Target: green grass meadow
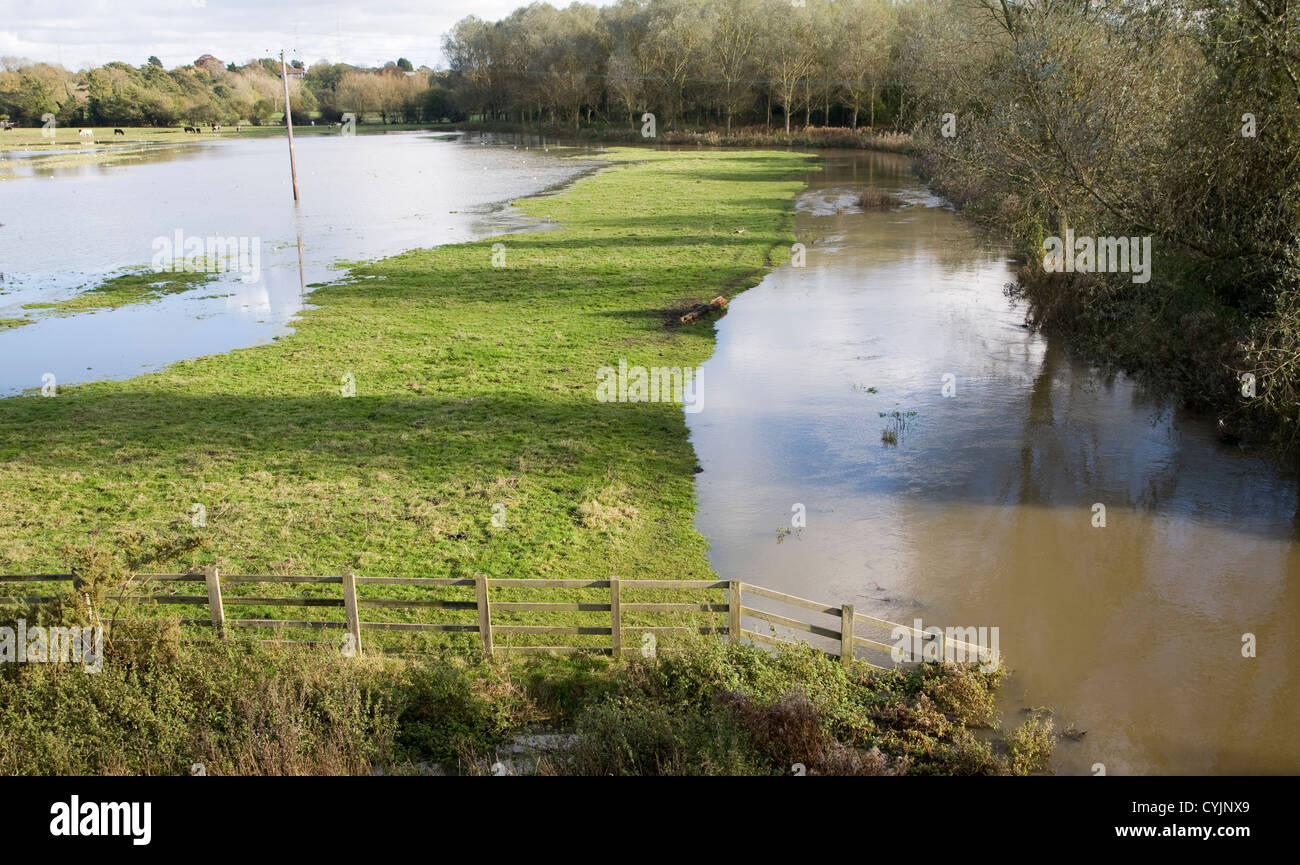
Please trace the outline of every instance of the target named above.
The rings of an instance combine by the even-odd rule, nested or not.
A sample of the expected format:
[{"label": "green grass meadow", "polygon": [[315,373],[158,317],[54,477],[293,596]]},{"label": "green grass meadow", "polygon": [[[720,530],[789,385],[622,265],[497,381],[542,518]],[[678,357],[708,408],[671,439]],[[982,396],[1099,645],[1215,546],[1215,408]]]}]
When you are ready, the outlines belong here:
[{"label": "green grass meadow", "polygon": [[[316,289],[294,332],[268,345],[188,361],[134,379],[59,388],[54,398],[36,392],[0,401],[0,573],[62,572],[91,552],[123,558],[140,571],[172,573],[215,563],[227,573],[337,574],[350,569],[362,576],[712,579],[704,540],[693,527],[695,462],[680,404],[597,402],[597,370],[605,365],[697,367],[713,351],[712,323],[676,324],[671,310],[721,294],[732,297],[789,254],[793,206],[809,157],[775,152],[673,153],[626,149],[607,154],[615,163],[553,195],[514,202],[526,215],[553,220],[558,228],[424,250],[358,266],[343,281]],[[362,595],[437,597],[427,591],[368,586]],[[294,612],[244,609],[227,615],[296,617]],[[204,506],[206,526],[192,524],[195,504]]]},{"label": "green grass meadow", "polygon": [[[73,664],[0,664],[0,774],[190,774],[199,763],[207,774],[493,774],[502,769],[553,775],[1027,774],[1045,769],[1054,738],[1050,719],[1033,716],[1014,731],[999,728],[994,695],[1003,674],[950,663],[879,672],[804,645],[764,648],[703,636],[668,638],[648,657],[484,655],[475,632],[439,635],[363,630],[363,658],[316,646],[267,645],[265,631],[238,629],[219,642],[206,627],[183,629],[169,616],[207,618],[206,608],[169,605],[126,616],[115,598],[133,573],[189,570],[215,563],[227,573],[429,577],[715,579],[693,522],[695,458],[678,404],[598,402],[597,369],[608,365],[697,367],[714,349],[709,319],[682,327],[673,311],[720,294],[733,297],[789,253],[794,197],[809,166],[806,156],[762,152],[686,153],[622,150],[603,168],[558,194],[516,202],[524,214],[552,219],[559,228],[419,251],[354,268],[347,280],[317,289],[295,332],[269,345],[178,363],[156,374],[0,399],[0,573],[78,571],[86,582],[59,601],[4,609],[37,625],[111,620],[102,675]],[[294,593],[338,598],[338,586],[226,584],[227,617],[342,619],[339,607],[256,607],[240,596]],[[459,611],[362,606],[364,621],[476,621],[471,603]],[[494,623],[609,626],[609,612],[494,613]],[[360,597],[473,599],[473,589],[362,585]],[[570,589],[497,589],[493,600],[608,600]],[[499,635],[497,645],[521,642],[609,646],[609,635]],[[519,753],[517,743],[547,732],[568,743],[557,752]],[[623,601],[688,600],[665,590],[627,590]],[[165,583],[159,591],[201,595],[201,583]],[[300,628],[276,634],[291,639],[322,637]],[[194,525],[193,505],[203,505],[206,525]]]}]

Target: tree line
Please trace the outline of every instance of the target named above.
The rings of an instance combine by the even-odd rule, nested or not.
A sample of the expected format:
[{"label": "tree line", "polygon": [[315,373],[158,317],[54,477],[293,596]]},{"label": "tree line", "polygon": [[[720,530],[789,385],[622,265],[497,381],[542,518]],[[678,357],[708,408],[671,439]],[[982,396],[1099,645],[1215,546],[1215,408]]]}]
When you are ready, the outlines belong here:
[{"label": "tree line", "polygon": [[[27,126],[41,126],[42,118],[52,114],[60,125],[165,126],[214,123],[255,125],[283,122],[284,101],[280,62],[271,58],[251,60],[241,66],[204,55],[193,63],[167,70],[155,56],[138,67],[119,61],[73,73],[59,65],[0,58],[0,120]],[[290,104],[295,117],[335,121],[348,112],[385,122],[431,122],[460,119],[451,104],[450,95],[438,72],[425,68],[417,70],[404,58],[374,70],[324,60],[307,69],[297,60],[289,77]]]},{"label": "tree line", "polygon": [[[1225,438],[1262,431],[1273,434],[1293,455],[1300,440],[1300,5],[1276,0],[940,0],[926,6],[915,31],[897,47],[916,109],[913,140],[925,178],[972,214],[995,222],[1017,241],[1027,258],[1019,284],[1039,325],[1069,331],[1073,347],[1119,368],[1142,374],[1192,407],[1216,412]],[[1151,237],[1153,278],[1141,285],[1122,273],[1048,273],[1043,266],[1045,240],[1069,235]]]},{"label": "tree line", "polygon": [[780,123],[788,133],[793,123],[850,126],[898,120],[902,98],[896,48],[901,22],[912,16],[908,7],[886,0],[624,0],[602,8],[576,3],[560,10],[542,2],[523,7],[495,23],[469,16],[442,38],[455,104],[466,114],[527,124],[606,122],[637,126],[641,113],[652,112],[665,127],[716,125],[730,132],[735,123]]}]

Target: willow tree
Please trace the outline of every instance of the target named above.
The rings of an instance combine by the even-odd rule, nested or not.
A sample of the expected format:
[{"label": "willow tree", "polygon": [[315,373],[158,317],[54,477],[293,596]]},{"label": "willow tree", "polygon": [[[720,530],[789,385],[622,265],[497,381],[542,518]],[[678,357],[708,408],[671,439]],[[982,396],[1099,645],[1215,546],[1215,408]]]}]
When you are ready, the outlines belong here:
[{"label": "willow tree", "polygon": [[707,9],[705,21],[709,44],[705,61],[705,76],[711,80],[716,100],[725,117],[726,131],[730,135],[734,115],[748,107],[754,100],[753,78],[757,73],[755,57],[760,31],[752,0],[719,0]]},{"label": "willow tree", "polygon": [[806,7],[793,7],[784,0],[765,0],[762,6],[761,18],[763,27],[760,39],[762,65],[776,101],[782,107],[785,118],[785,130],[788,135],[791,130],[790,117],[815,65],[812,22]]},{"label": "willow tree", "polygon": [[651,6],[651,17],[643,47],[653,79],[649,84],[657,90],[659,103],[664,108],[666,125],[673,127],[686,105],[686,92],[688,84],[694,79],[698,79],[703,57],[707,47],[703,0],[659,0]]},{"label": "willow tree", "polygon": [[501,93],[497,77],[504,52],[499,37],[499,28],[474,16],[470,16],[457,22],[450,33],[444,35],[442,45],[452,75],[457,84],[457,94],[466,107],[495,119],[495,104]]},{"label": "willow tree", "polygon": [[643,80],[643,71],[636,53],[625,43],[623,43],[608,57],[606,87],[611,97],[611,101],[619,105],[627,114],[631,129],[636,127],[636,112],[642,104]]},{"label": "willow tree", "polygon": [[845,103],[852,113],[851,126],[856,130],[862,108],[867,107],[870,126],[875,127],[875,111],[879,89],[891,66],[891,53],[898,37],[898,16],[895,4],[886,0],[841,0],[836,9],[836,27],[841,37],[834,67]]}]

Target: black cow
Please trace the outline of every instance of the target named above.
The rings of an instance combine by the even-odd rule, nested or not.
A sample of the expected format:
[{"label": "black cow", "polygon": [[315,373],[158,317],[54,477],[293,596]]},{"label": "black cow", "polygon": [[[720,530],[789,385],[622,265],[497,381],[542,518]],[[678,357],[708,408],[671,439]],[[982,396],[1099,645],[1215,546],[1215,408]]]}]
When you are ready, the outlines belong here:
[{"label": "black cow", "polygon": [[124,137],[125,133],[123,129],[117,128],[118,129],[114,129],[114,135],[123,135]]}]

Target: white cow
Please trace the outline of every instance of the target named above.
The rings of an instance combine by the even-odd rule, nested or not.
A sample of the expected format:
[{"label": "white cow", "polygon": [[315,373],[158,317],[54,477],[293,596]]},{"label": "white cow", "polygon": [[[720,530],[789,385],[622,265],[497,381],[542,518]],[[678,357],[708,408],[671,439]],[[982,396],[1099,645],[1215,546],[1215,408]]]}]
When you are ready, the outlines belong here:
[{"label": "white cow", "polygon": [[94,141],[94,134],[93,129],[79,129],[79,139],[93,143]]}]

